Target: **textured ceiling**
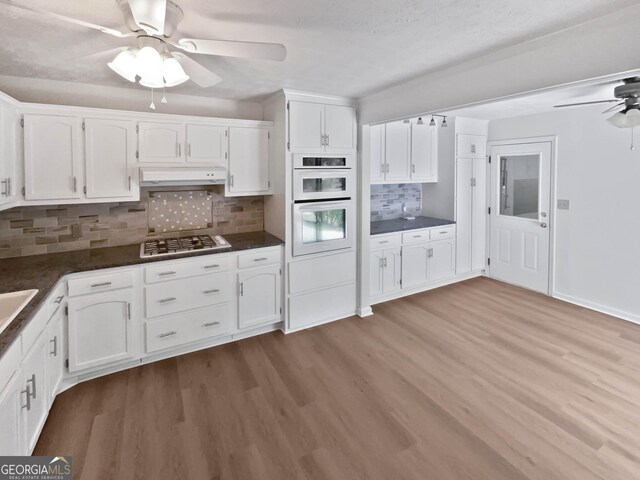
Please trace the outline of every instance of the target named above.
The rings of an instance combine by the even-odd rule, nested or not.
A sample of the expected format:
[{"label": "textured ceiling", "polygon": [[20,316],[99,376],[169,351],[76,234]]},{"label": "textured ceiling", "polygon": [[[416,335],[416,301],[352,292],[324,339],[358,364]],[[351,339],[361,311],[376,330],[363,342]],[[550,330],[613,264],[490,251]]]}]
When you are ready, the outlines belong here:
[{"label": "textured ceiling", "polygon": [[[637,3],[633,0],[494,0],[488,1],[443,0],[176,0],[186,13],[173,39],[183,36],[219,39],[276,42],[286,44],[289,56],[283,63],[193,55],[199,61],[222,77],[224,82],[203,90],[190,82],[172,89],[175,93],[236,99],[255,99],[283,88],[356,97],[360,97],[400,81],[555,32]],[[101,85],[140,87],[129,83],[109,70],[106,64],[115,54],[98,54],[122,46],[135,44],[135,39],[120,39],[0,4],[0,71],[4,75],[61,80]],[[124,28],[120,11],[114,0],[17,0],[22,3],[111,27]]]}]

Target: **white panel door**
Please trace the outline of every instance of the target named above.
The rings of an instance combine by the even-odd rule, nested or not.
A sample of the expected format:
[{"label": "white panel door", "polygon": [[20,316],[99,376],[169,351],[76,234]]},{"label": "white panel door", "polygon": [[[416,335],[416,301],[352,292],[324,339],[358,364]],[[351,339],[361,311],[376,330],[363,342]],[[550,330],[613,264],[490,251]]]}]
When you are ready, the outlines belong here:
[{"label": "white panel door", "polygon": [[81,127],[81,120],[77,117],[52,116],[44,115],[24,115],[24,122],[25,200],[53,200],[76,199],[81,197],[81,141],[80,137]]},{"label": "white panel door", "polygon": [[491,173],[490,258],[489,273],[493,278],[549,294],[550,212],[551,142],[524,143],[491,147]]},{"label": "white panel door", "polygon": [[455,242],[452,238],[445,240],[432,241],[430,244],[428,272],[429,281],[436,281],[448,278],[453,276],[455,272],[454,264],[455,260]]},{"label": "white panel door", "polygon": [[46,369],[48,404],[50,406],[54,399],[63,374],[64,355],[63,332],[63,308],[60,306],[55,314],[48,323],[45,335],[45,339],[47,355]]},{"label": "white panel door", "polygon": [[472,269],[472,245],[473,189],[472,185],[473,171],[473,159],[457,157],[456,162],[456,239],[457,243],[456,248],[456,271],[458,274],[469,273]]},{"label": "white panel door", "polygon": [[421,244],[411,245],[402,247],[402,287],[403,289],[421,285],[429,281],[428,271],[429,255],[430,248],[429,243],[423,243]]},{"label": "white panel door", "polygon": [[185,125],[181,124],[142,122],[139,123],[139,162],[144,163],[179,163],[184,161],[185,155]]},{"label": "white panel door", "polygon": [[385,124],[371,126],[369,130],[370,134],[370,182],[375,183],[383,182],[385,178]]},{"label": "white panel door", "polygon": [[437,182],[437,167],[438,163],[437,146],[437,131],[436,127],[431,127],[427,124],[419,125],[415,124],[411,124],[411,181],[426,183],[431,182]]},{"label": "white panel door", "polygon": [[97,198],[113,200],[134,200],[139,199],[139,191],[135,158],[136,140],[135,123],[131,121],[121,120],[85,119],[85,155],[86,177],[86,198]]},{"label": "white panel door", "polygon": [[269,134],[268,130],[263,128],[241,127],[229,127],[229,180],[227,184],[227,193],[231,195],[239,195],[262,194],[270,190]]},{"label": "white panel door", "polygon": [[25,436],[28,453],[32,453],[48,413],[48,401],[45,382],[46,346],[44,342],[44,335],[41,335],[24,359],[22,366],[22,389],[27,390],[25,394],[21,395],[21,400],[25,406],[24,427]]},{"label": "white panel door", "polygon": [[382,288],[384,294],[392,293],[400,290],[401,286],[401,248],[399,247],[394,249],[389,249],[384,251],[383,266],[383,284]]},{"label": "white panel door", "polygon": [[387,167],[387,171],[385,179],[388,182],[403,182],[410,181],[410,124],[401,122],[386,123],[385,136],[385,159]]},{"label": "white panel door", "polygon": [[334,153],[344,152],[348,153],[356,150],[357,135],[356,134],[356,117],[354,108],[349,106],[325,105],[325,125],[324,132],[326,136],[325,142],[327,152]]},{"label": "white panel door", "polygon": [[384,285],[383,281],[384,271],[384,251],[375,251],[370,253],[370,296],[374,297],[382,295],[384,292]]},{"label": "white panel door", "polygon": [[0,101],[0,206],[12,203],[16,200],[18,187],[16,175],[16,166],[18,157],[17,146],[19,136],[16,133],[16,129],[19,129],[19,116],[15,108],[7,103]]},{"label": "white panel door", "polygon": [[21,372],[17,371],[0,394],[0,451],[2,455],[13,456],[25,455],[23,440],[24,440],[22,428],[23,420],[25,417],[29,392],[24,388]]},{"label": "white panel door", "polygon": [[187,147],[186,158],[187,162],[226,165],[227,161],[228,145],[228,134],[227,127],[221,126],[199,125],[187,125]]},{"label": "white panel door", "polygon": [[115,291],[69,299],[68,310],[68,340],[69,368],[70,372],[106,365],[133,357],[133,331],[131,317],[131,310],[133,302],[133,293],[131,289],[124,289]]},{"label": "white panel door", "polygon": [[316,153],[324,151],[324,114],[325,106],[321,104],[307,102],[289,101],[289,148],[291,152],[300,153]]},{"label": "white panel door", "polygon": [[281,317],[280,311],[281,305],[281,277],[279,264],[258,269],[254,269],[238,273],[239,296],[238,301],[238,310],[239,328],[244,328],[271,322],[280,321]]}]

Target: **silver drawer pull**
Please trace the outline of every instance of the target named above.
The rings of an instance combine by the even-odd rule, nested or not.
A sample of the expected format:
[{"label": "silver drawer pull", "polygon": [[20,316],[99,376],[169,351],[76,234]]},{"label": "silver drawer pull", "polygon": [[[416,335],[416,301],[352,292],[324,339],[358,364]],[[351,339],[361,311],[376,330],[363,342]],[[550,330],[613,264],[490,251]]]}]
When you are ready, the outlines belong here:
[{"label": "silver drawer pull", "polygon": [[48,354],[51,356],[57,357],[57,334],[54,338],[49,341],[49,342],[53,344],[53,351],[52,351]]},{"label": "silver drawer pull", "polygon": [[167,271],[165,272],[161,272],[157,275],[161,276],[165,276],[174,275],[178,272],[172,271]]},{"label": "silver drawer pull", "polygon": [[64,298],[64,295],[60,295],[62,296],[58,296],[54,302],[56,304],[60,304]]},{"label": "silver drawer pull", "polygon": [[[103,287],[109,286],[113,283],[111,282],[100,282],[102,283],[93,284],[92,283],[91,288],[94,288]],[[58,303],[57,301],[56,303]]]},{"label": "silver drawer pull", "polygon": [[169,298],[160,299],[158,302],[162,304],[172,302],[178,299],[175,298],[177,297],[167,297]]},{"label": "silver drawer pull", "polygon": [[24,409],[26,408],[27,411],[30,411],[31,407],[31,396],[29,387],[27,385],[27,388],[19,393],[24,394],[25,394],[26,398],[26,405],[22,405],[21,408]]},{"label": "silver drawer pull", "polygon": [[170,331],[165,333],[159,334],[159,338],[164,338],[175,335],[178,333],[175,331]]},{"label": "silver drawer pull", "polygon": [[216,322],[211,322],[203,324],[204,327],[216,326],[220,325],[220,322]]},{"label": "silver drawer pull", "polygon": [[262,257],[254,259],[254,262],[265,261],[269,259],[266,257]]},{"label": "silver drawer pull", "polygon": [[[31,396],[33,399],[36,399],[37,394],[36,389],[36,377],[35,372],[27,381],[27,383],[32,383]],[[29,388],[28,386],[27,384],[27,388]]]},{"label": "silver drawer pull", "polygon": [[386,244],[390,242],[386,240],[382,241],[377,242],[380,244]]},{"label": "silver drawer pull", "polygon": [[422,235],[413,235],[413,238],[421,238],[424,236]]},{"label": "silver drawer pull", "polygon": [[221,267],[220,266],[219,264],[213,264],[211,265],[207,265],[203,267],[205,269],[209,269]]},{"label": "silver drawer pull", "polygon": [[220,292],[220,290],[218,289],[209,289],[211,290],[206,290],[201,293],[205,294],[208,294]]}]

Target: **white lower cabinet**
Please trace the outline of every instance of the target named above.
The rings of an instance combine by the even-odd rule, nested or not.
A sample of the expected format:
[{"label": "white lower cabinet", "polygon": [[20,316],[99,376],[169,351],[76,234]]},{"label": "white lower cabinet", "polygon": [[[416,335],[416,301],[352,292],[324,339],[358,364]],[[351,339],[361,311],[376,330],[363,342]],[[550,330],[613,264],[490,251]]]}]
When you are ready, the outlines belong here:
[{"label": "white lower cabinet", "polygon": [[12,456],[25,455],[23,440],[22,424],[23,412],[26,408],[27,397],[28,393],[23,386],[21,370],[17,370],[0,394],[0,451],[2,455]]},{"label": "white lower cabinet", "polygon": [[419,285],[426,284],[429,280],[429,269],[428,267],[430,251],[430,245],[428,242],[414,245],[406,245],[402,247],[402,288],[405,289],[414,287]]},{"label": "white lower cabinet", "polygon": [[132,313],[134,295],[132,288],[103,292],[74,298],[70,297],[68,307],[68,321],[69,371],[73,372],[107,365],[134,357]]},{"label": "white lower cabinet", "polygon": [[370,296],[377,296],[392,293],[400,290],[401,286],[401,250],[399,247],[391,249],[375,251],[370,254],[370,265],[371,271],[370,280]]},{"label": "white lower cabinet", "polygon": [[281,266],[278,264],[239,272],[237,275],[239,292],[238,303],[238,324],[240,329],[261,325],[266,323],[280,320],[281,316]]},{"label": "white lower cabinet", "polygon": [[428,266],[428,275],[429,281],[436,281],[448,278],[453,276],[455,272],[455,243],[454,239],[449,239],[430,242],[430,254]]},{"label": "white lower cabinet", "polygon": [[50,320],[45,331],[45,340],[47,352],[46,363],[46,374],[47,384],[48,404],[51,405],[56,395],[63,376],[64,360],[64,353],[63,330],[64,309],[60,306]]},{"label": "white lower cabinet", "polygon": [[20,389],[20,396],[21,403],[20,407],[24,412],[24,420],[23,429],[25,436],[27,452],[32,452],[36,444],[39,435],[46,419],[48,412],[49,405],[46,384],[45,368],[47,351],[45,341],[45,335],[42,334],[25,357],[22,364],[22,383]]}]

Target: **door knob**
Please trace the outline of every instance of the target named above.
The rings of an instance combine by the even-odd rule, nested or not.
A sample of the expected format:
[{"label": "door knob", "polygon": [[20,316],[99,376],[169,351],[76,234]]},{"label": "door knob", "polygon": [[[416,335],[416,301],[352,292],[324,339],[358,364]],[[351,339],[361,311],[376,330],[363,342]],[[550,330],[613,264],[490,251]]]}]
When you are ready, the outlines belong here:
[{"label": "door knob", "polygon": [[546,228],[547,226],[547,224],[543,222],[543,223],[540,224],[540,225],[542,228]]}]

